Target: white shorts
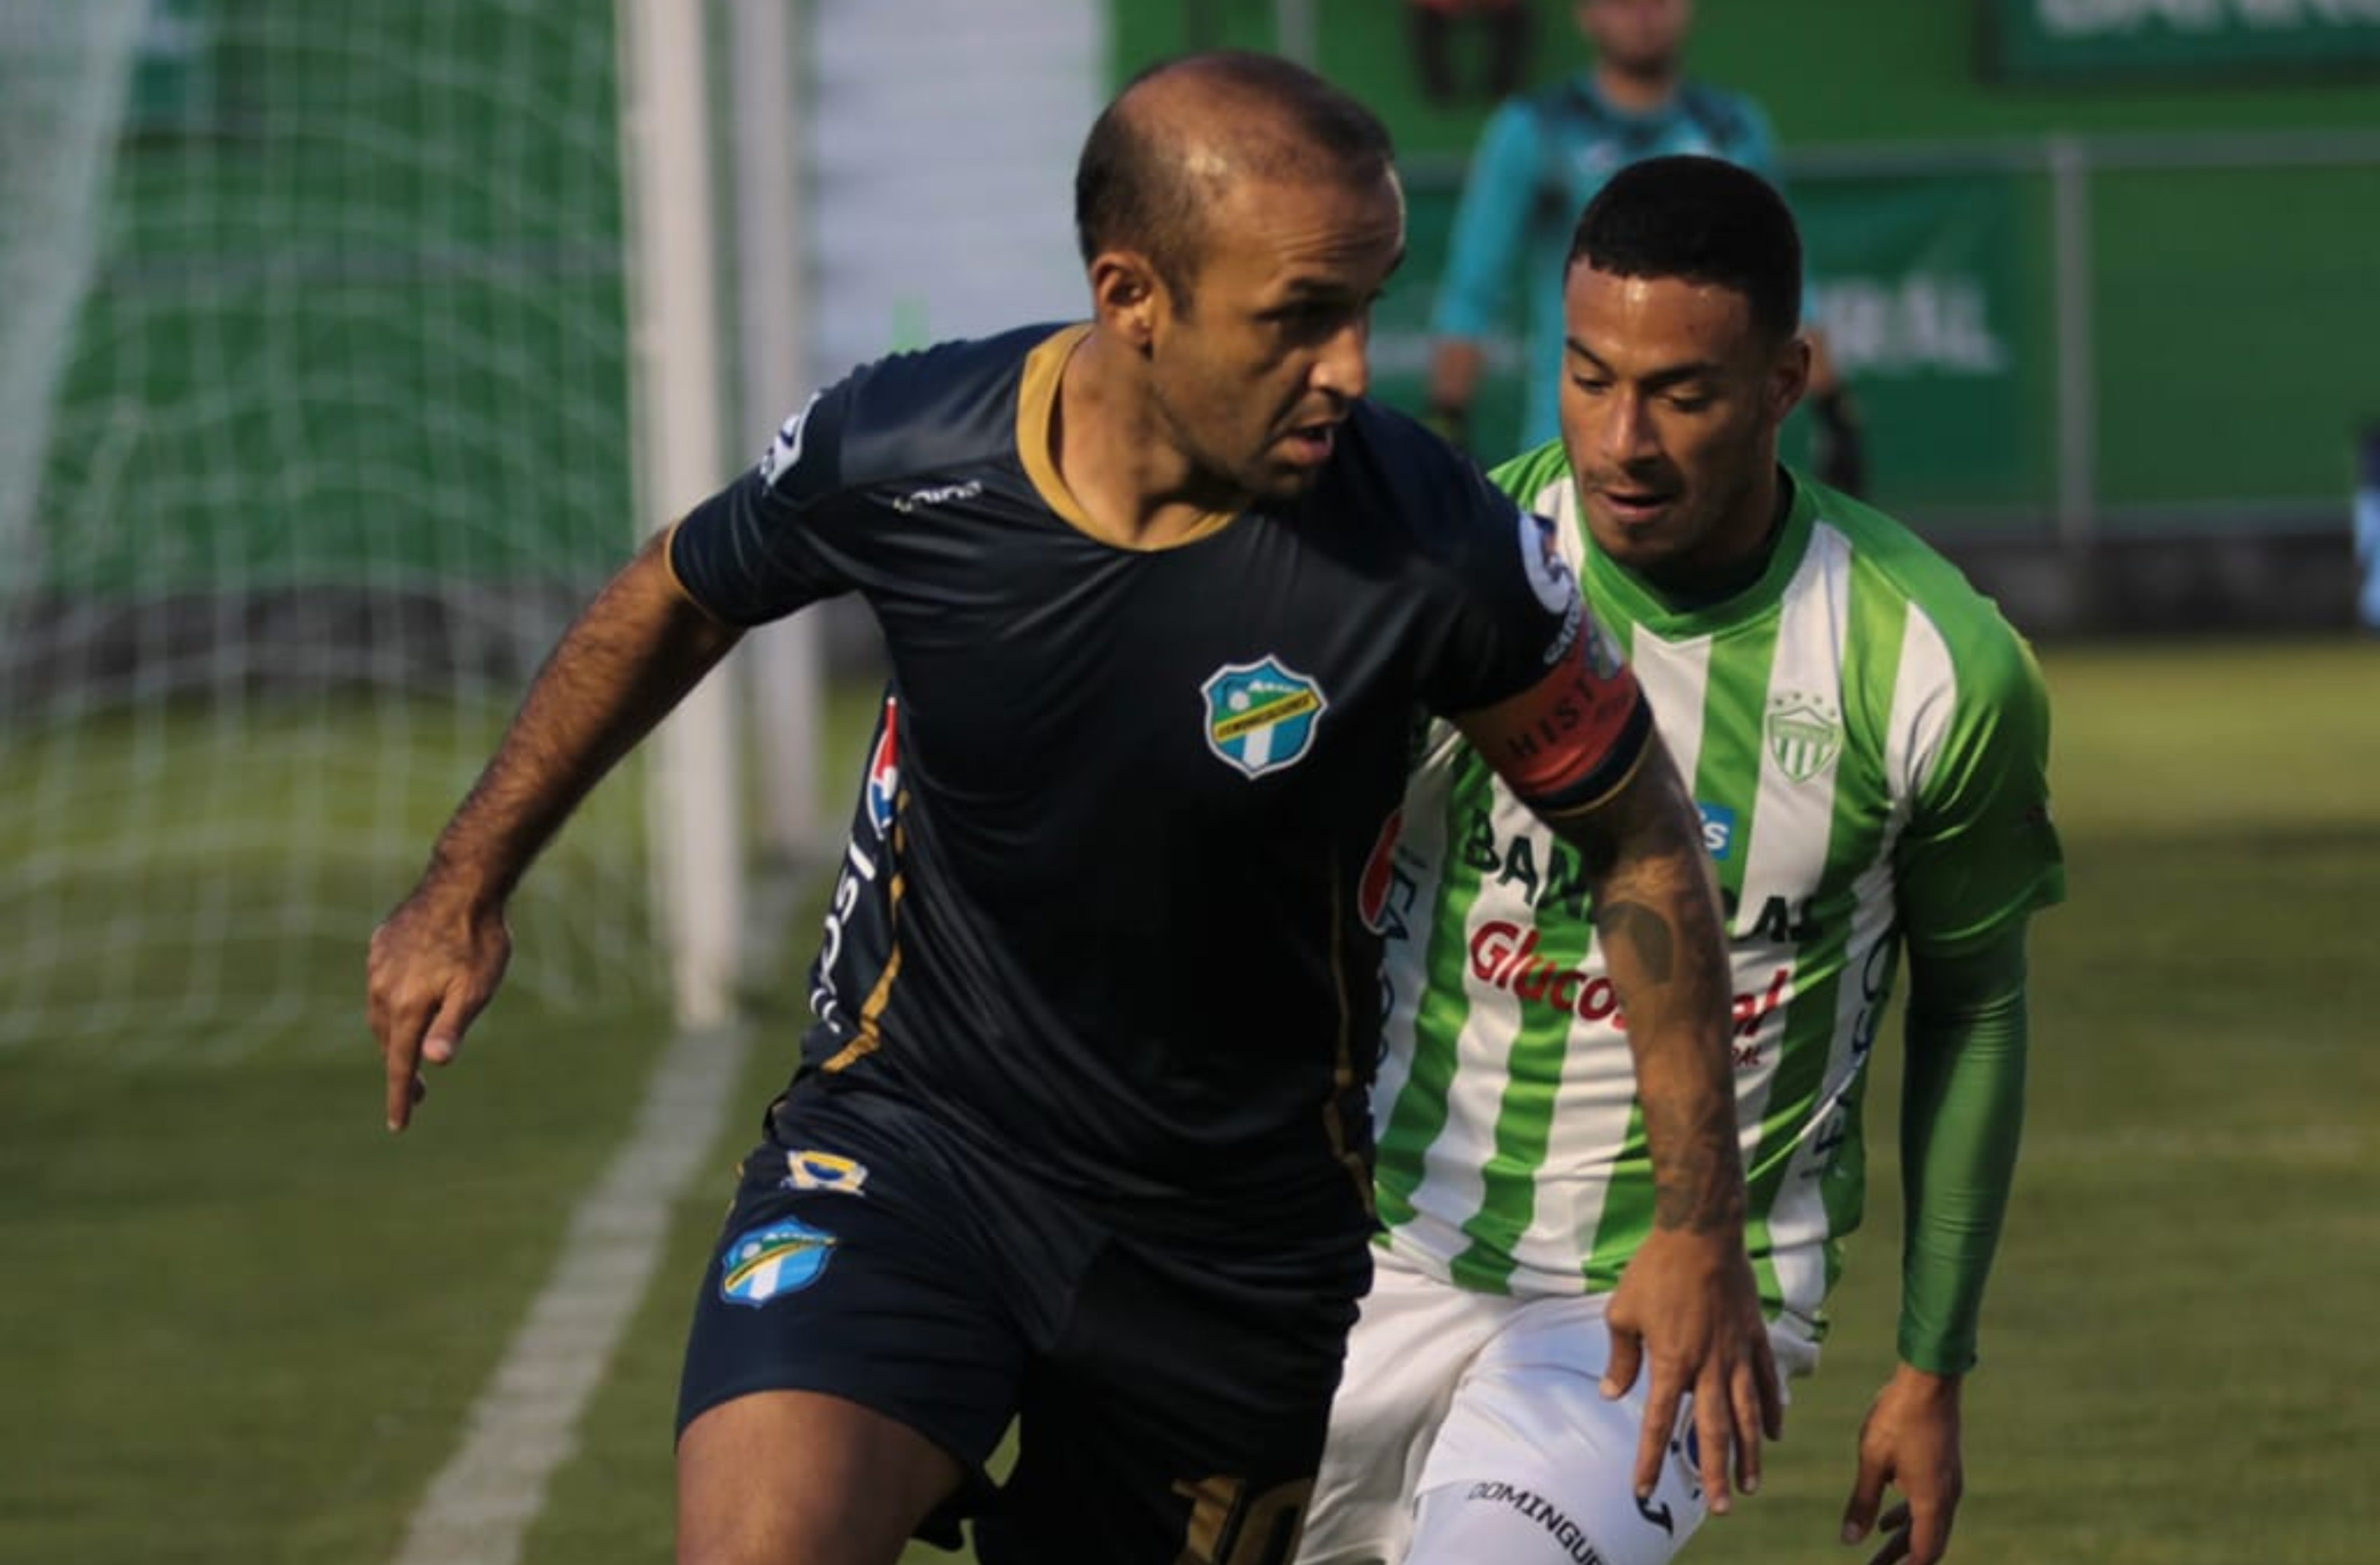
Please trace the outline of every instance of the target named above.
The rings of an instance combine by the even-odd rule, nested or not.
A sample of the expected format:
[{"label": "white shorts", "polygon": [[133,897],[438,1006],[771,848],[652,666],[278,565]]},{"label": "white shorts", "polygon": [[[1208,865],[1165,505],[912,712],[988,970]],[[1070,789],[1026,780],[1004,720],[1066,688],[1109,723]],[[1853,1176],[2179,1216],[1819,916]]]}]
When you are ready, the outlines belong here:
[{"label": "white shorts", "polygon": [[[1517,1565],[1666,1565],[1707,1513],[1694,1452],[1675,1438],[1654,1496],[1639,1505],[1632,1478],[1650,1384],[1644,1373],[1625,1399],[1607,1401],[1598,1386],[1609,1353],[1605,1294],[1517,1298],[1475,1292],[1439,1281],[1390,1253],[1376,1253],[1375,1280],[1353,1334],[1301,1551],[1300,1565],[1471,1565],[1488,1559]],[[1780,1376],[1815,1370],[1818,1347],[1799,1322],[1772,1323],[1770,1336]]]}]

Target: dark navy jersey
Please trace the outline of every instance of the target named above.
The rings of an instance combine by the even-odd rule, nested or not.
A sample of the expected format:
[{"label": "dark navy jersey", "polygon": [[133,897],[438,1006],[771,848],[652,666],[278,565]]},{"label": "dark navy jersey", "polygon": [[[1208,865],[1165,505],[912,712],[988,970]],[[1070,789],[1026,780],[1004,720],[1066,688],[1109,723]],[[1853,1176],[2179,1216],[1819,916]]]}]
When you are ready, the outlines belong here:
[{"label": "dark navy jersey", "polygon": [[818,1023],[804,1044],[808,1086],[886,1090],[923,1104],[981,1147],[1160,1235],[1338,1235],[1365,1226],[1370,1191],[1366,1091],[1377,1046],[1379,951],[1365,874],[1393,829],[1415,711],[1513,713],[1507,770],[1575,796],[1632,767],[1645,725],[1603,720],[1635,700],[1633,681],[1589,658],[1575,588],[1539,525],[1409,419],[1359,402],[1314,489],[1299,499],[1216,518],[1182,544],[1140,551],[1102,540],[1056,472],[1050,433],[1061,370],[1086,328],[1043,327],[884,360],[852,374],[788,421],[759,465],[678,525],[669,560],[688,595],[722,621],[755,625],[834,593],[858,591],[881,625],[895,693],[868,765],[852,850],[816,968]]}]

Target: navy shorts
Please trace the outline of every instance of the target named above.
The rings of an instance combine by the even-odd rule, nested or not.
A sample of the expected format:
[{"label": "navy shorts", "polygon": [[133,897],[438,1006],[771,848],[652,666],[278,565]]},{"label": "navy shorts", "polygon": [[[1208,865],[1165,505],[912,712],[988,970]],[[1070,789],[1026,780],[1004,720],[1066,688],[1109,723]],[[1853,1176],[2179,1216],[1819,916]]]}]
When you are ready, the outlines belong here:
[{"label": "navy shorts", "polygon": [[[944,1448],[970,1475],[958,1495],[917,1530],[921,1537],[954,1548],[961,1519],[972,1518],[983,1564],[1286,1565],[1312,1488],[1349,1328],[1370,1270],[1361,1234],[1322,1244],[1305,1259],[1172,1245],[1123,1231],[1015,1170],[975,1155],[924,1111],[875,1092],[820,1089],[813,1078],[774,1112],[770,1137],[750,1154],[696,1305],[680,1397],[679,1430],[710,1407],[756,1390],[805,1389],[835,1395],[895,1418]],[[1014,1421],[1019,1439],[1015,1468],[996,1490],[984,1469]]]}]

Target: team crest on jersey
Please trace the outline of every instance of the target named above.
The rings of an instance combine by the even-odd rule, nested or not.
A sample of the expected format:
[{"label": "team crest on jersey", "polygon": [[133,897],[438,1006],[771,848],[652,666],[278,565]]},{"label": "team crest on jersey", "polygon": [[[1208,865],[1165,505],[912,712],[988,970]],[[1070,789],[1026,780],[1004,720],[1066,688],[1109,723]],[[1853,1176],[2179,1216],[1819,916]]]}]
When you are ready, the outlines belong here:
[{"label": "team crest on jersey", "polygon": [[1788,778],[1798,782],[1810,782],[1834,765],[1842,746],[1843,734],[1839,708],[1823,697],[1801,692],[1790,692],[1772,697],[1764,722],[1764,735],[1770,757]]},{"label": "team crest on jersey", "polygon": [[844,1155],[816,1149],[802,1149],[786,1153],[787,1173],[779,1187],[791,1191],[820,1191],[853,1195],[863,1194],[868,1171],[865,1164]]},{"label": "team crest on jersey", "polygon": [[1302,758],[1311,747],[1317,725],[1330,703],[1316,682],[1269,655],[1255,663],[1223,665],[1200,686],[1206,706],[1205,737],[1213,753],[1252,779],[1289,766]]},{"label": "team crest on jersey", "polygon": [[893,820],[899,787],[898,750],[896,734],[897,698],[888,696],[883,709],[880,733],[868,767],[864,789],[865,807],[869,820],[880,839],[889,833]]},{"label": "team crest on jersey", "polygon": [[786,1219],[744,1231],[730,1243],[722,1258],[720,1292],[724,1302],[758,1308],[778,1296],[808,1288],[823,1275],[838,1240],[832,1233],[795,1219]]}]

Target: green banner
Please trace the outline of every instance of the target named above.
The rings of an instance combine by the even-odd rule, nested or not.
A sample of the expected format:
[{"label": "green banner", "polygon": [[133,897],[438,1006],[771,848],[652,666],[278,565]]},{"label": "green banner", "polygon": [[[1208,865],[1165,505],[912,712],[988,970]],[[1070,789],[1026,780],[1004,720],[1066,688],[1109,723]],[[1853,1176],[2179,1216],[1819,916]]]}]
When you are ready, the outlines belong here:
[{"label": "green banner", "polygon": [[1919,503],[1989,509],[2037,500],[2048,491],[2047,452],[2035,406],[2046,392],[2046,326],[2025,273],[2023,186],[2002,173],[1928,176],[1794,178],[1791,193],[1803,233],[1818,323],[1839,368],[1856,394],[1868,435],[1872,493],[1886,505]]},{"label": "green banner", "polygon": [[1995,74],[2012,80],[2111,80],[2131,79],[2240,79],[2283,72],[2336,72],[2380,65],[2380,0],[1986,0],[1985,23]]}]

